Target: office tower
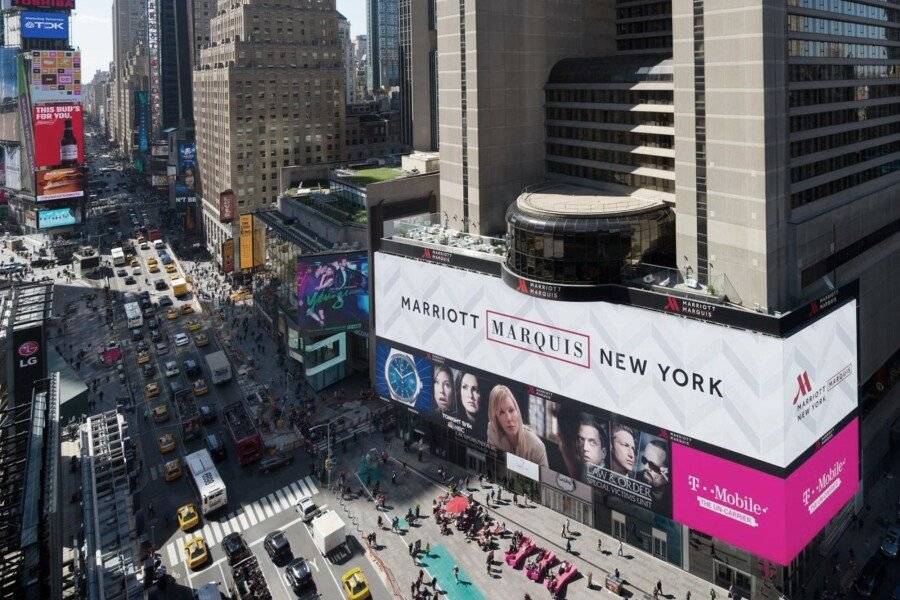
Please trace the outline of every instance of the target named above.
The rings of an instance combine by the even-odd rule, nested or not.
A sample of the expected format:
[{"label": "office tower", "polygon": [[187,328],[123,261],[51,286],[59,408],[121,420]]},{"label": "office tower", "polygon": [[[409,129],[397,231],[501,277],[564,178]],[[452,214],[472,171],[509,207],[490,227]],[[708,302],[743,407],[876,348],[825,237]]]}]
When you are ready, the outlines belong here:
[{"label": "office tower", "polygon": [[[896,39],[900,13],[892,4],[870,2],[678,0],[661,2],[574,3],[576,10],[559,11],[559,2],[437,1],[440,105],[441,207],[429,222],[418,217],[397,227],[399,207],[391,207],[390,228],[373,219],[374,377],[381,396],[396,401],[413,442],[420,437],[459,464],[513,481],[559,511],[752,600],[815,597],[833,575],[828,561],[843,531],[875,491],[892,454],[887,442],[900,414],[898,267],[900,263],[900,161]],[[425,377],[468,375],[513,398],[547,452],[526,454],[530,448],[505,446],[475,414],[460,437],[458,423],[414,396],[426,386],[393,386],[387,367],[401,363]],[[610,453],[581,461],[565,441],[575,436],[573,426],[603,443]],[[412,300],[421,289],[445,312],[436,320]],[[642,462],[630,470],[611,454],[624,443]],[[479,318],[475,328],[462,323],[460,309]],[[665,481],[647,471],[671,466]],[[677,382],[666,374],[681,364]]]},{"label": "office tower", "polygon": [[187,4],[180,0],[158,0],[156,13],[158,21],[156,25],[159,44],[157,53],[159,85],[157,90],[153,85],[155,75],[152,71],[152,62],[154,58],[151,53],[151,75],[150,102],[152,107],[157,100],[155,94],[159,93],[160,112],[159,131],[152,132],[154,139],[160,136],[162,131],[169,128],[189,126],[193,121],[192,90],[192,61],[191,57],[194,47],[189,29],[191,20]]},{"label": "office tower", "polygon": [[356,60],[354,54],[353,44],[351,40],[350,23],[343,15],[339,13],[339,32],[345,81],[346,101],[347,104],[352,103],[353,89],[353,84],[356,71]]},{"label": "office tower", "polygon": [[610,54],[614,49],[614,16],[608,1],[588,0],[567,3],[565,11],[553,2],[523,2],[516,0],[437,0],[438,76],[442,207],[451,214],[460,230],[497,232],[503,228],[506,208],[527,185],[541,181],[544,171],[544,87],[550,70],[557,61],[566,57]]},{"label": "office tower", "polygon": [[400,69],[402,142],[407,146],[417,150],[438,150],[438,112],[437,49],[435,0],[400,0]]},{"label": "office tower", "polygon": [[[217,13],[210,21],[210,46],[201,50],[198,68],[194,72],[194,109],[198,165],[201,179],[204,232],[209,250],[223,268],[240,268],[239,244],[233,243],[239,216],[277,201],[280,169],[286,166],[335,162],[343,158],[343,128],[345,109],[344,77],[337,14],[334,0],[251,0],[238,4],[220,0]],[[250,264],[245,255],[243,265]]]},{"label": "office tower", "polygon": [[399,0],[366,0],[368,41],[367,58],[367,84],[370,92],[374,92],[380,88],[389,88],[399,85]]},{"label": "office tower", "polygon": [[187,0],[186,4],[188,13],[190,37],[192,41],[191,58],[191,64],[195,66],[198,64],[200,50],[208,46],[210,42],[210,20],[217,0]]}]

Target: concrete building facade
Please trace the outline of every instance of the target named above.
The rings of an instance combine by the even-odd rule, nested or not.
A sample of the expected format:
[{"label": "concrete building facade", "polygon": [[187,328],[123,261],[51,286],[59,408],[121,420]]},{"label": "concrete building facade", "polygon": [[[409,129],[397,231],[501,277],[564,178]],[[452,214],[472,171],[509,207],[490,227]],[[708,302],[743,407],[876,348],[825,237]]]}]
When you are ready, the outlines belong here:
[{"label": "concrete building facade", "polygon": [[340,161],[344,153],[343,126],[345,110],[344,75],[338,29],[338,16],[334,0],[323,2],[308,0],[254,0],[236,5],[222,0],[210,24],[210,46],[201,50],[199,63],[193,75],[197,156],[202,188],[203,223],[208,250],[223,265],[222,245],[233,236],[237,223],[224,223],[219,210],[220,193],[233,189],[235,200],[235,217],[276,203],[280,167]]},{"label": "concrete building facade", "polygon": [[429,151],[437,150],[439,137],[438,129],[437,74],[437,40],[435,0],[400,0],[399,8],[400,16],[400,71],[402,140],[407,146],[416,150]]}]

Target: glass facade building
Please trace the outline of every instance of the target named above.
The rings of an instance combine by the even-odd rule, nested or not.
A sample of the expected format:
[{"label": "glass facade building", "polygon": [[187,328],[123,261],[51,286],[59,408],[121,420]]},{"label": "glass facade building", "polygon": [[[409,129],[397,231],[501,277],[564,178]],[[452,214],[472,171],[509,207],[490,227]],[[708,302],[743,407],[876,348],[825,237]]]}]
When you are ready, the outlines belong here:
[{"label": "glass facade building", "polygon": [[399,0],[367,0],[367,22],[368,42],[367,65],[367,85],[370,90],[385,87],[391,87],[398,86],[400,81],[400,21]]}]

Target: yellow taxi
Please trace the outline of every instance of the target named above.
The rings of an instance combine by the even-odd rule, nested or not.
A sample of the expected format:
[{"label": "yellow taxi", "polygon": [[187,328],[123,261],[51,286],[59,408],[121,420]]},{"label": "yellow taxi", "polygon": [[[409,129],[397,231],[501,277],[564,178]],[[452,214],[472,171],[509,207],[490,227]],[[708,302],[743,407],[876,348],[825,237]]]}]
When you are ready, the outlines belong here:
[{"label": "yellow taxi", "polygon": [[195,507],[191,502],[178,508],[176,513],[179,526],[182,531],[187,531],[199,525],[200,521],[200,517]]},{"label": "yellow taxi", "polygon": [[196,534],[184,544],[184,551],[187,558],[187,562],[188,566],[191,570],[195,570],[204,565],[207,561],[209,557],[208,550],[203,537],[198,534]]},{"label": "yellow taxi", "polygon": [[149,362],[151,358],[148,351],[143,351],[138,353],[137,358],[137,364],[144,364]]},{"label": "yellow taxi", "polygon": [[195,332],[200,330],[201,326],[200,322],[196,319],[192,319],[186,322],[186,329],[191,332]]},{"label": "yellow taxi", "polygon": [[138,258],[134,257],[130,258],[130,263],[129,263],[131,267],[139,267],[140,265]]},{"label": "yellow taxi", "polygon": [[176,458],[168,462],[164,466],[164,480],[168,482],[174,481],[181,477],[182,471],[181,463],[180,459]]},{"label": "yellow taxi", "polygon": [[195,335],[194,338],[195,344],[198,348],[206,346],[209,344],[209,340],[207,334],[201,332]]},{"label": "yellow taxi", "polygon": [[169,263],[164,266],[165,271],[168,273],[173,273],[177,271],[177,266],[173,263]]},{"label": "yellow taxi", "polygon": [[238,290],[234,292],[230,295],[230,300],[233,302],[238,302],[247,300],[252,297],[252,292],[246,288],[243,287]]},{"label": "yellow taxi", "polygon": [[148,266],[153,266],[158,265],[158,263],[157,259],[153,257],[150,257],[146,259]]},{"label": "yellow taxi", "polygon": [[169,308],[168,310],[167,308],[165,315],[168,320],[176,320],[179,316],[177,309],[173,308]]},{"label": "yellow taxi", "polygon": [[153,408],[153,418],[156,423],[163,423],[169,420],[169,415],[168,408],[166,404],[162,404]]},{"label": "yellow taxi", "polygon": [[159,451],[164,454],[175,450],[177,444],[176,443],[174,435],[171,433],[165,433],[160,435],[157,440]]},{"label": "yellow taxi", "polygon": [[364,600],[371,597],[366,578],[361,568],[356,567],[346,572],[341,578],[343,590],[347,600]]},{"label": "yellow taxi", "polygon": [[192,305],[190,304],[184,304],[183,306],[182,304],[180,311],[182,315],[188,315],[194,313],[194,309]]},{"label": "yellow taxi", "polygon": [[152,264],[148,266],[148,269],[149,273],[157,273],[161,272],[157,264]]},{"label": "yellow taxi", "polygon": [[145,397],[149,399],[158,396],[160,392],[159,384],[155,381],[149,383],[145,385]]},{"label": "yellow taxi", "polygon": [[193,382],[193,392],[195,396],[199,396],[207,394],[209,390],[207,384],[204,379],[201,378]]}]

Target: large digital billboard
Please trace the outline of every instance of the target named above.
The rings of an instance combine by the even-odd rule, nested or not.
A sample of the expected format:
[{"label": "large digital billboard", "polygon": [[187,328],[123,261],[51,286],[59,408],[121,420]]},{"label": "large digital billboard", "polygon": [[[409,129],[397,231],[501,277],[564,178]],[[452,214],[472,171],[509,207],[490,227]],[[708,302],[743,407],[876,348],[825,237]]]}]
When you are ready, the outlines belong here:
[{"label": "large digital billboard", "polygon": [[19,146],[4,146],[4,157],[5,183],[6,187],[15,190],[22,190],[21,171],[21,152]]},{"label": "large digital billboard", "polygon": [[253,255],[253,216],[248,214],[239,216],[239,264],[241,270],[249,269],[254,266]]},{"label": "large digital billboard", "polygon": [[236,208],[236,199],[233,190],[229,189],[220,193],[218,206],[219,212],[219,220],[223,223],[231,223],[234,219]]},{"label": "large digital billboard", "polygon": [[33,120],[35,147],[35,167],[42,168],[70,167],[84,164],[84,135],[82,106],[78,104],[41,104],[33,107]]},{"label": "large digital billboard", "polygon": [[81,64],[79,51],[46,50],[32,50],[31,72],[30,76],[31,100],[33,104],[48,102],[77,102],[81,100]]},{"label": "large digital billboard", "polygon": [[137,141],[138,149],[142,152],[147,152],[149,148],[149,114],[148,95],[146,91],[140,90],[134,91],[134,108],[135,112],[134,127],[137,133]]},{"label": "large digital billboard", "polygon": [[196,155],[196,146],[194,142],[189,142],[183,141],[178,143],[178,174],[185,187],[190,191],[195,191],[195,186],[197,166]]},{"label": "large digital billboard", "polygon": [[779,478],[678,443],[673,443],[673,457],[676,467],[674,490],[673,517],[677,521],[777,563],[787,565],[853,496],[859,488],[858,419],[853,420],[816,450],[814,454],[785,479]]},{"label": "large digital billboard", "polygon": [[368,284],[369,276],[368,255],[365,251],[335,254],[302,256],[298,258],[296,283],[299,311],[299,327],[305,331],[322,331],[358,329],[368,321],[369,307]]},{"label": "large digital billboard", "polygon": [[518,457],[538,467],[544,467],[630,503],[666,516],[671,516],[672,449],[667,433],[654,426],[632,420],[471,366],[378,339],[376,347],[375,380],[376,390],[381,397],[402,403],[424,417],[438,422],[476,442]]},{"label": "large digital billboard", "polygon": [[43,39],[68,39],[69,35],[69,21],[68,14],[64,12],[24,11],[20,13],[21,35],[24,38]]},{"label": "large digital billboard", "polygon": [[80,213],[77,207],[72,207],[68,208],[62,208],[42,210],[37,211],[37,229],[45,229],[74,225],[80,222]]},{"label": "large digital billboard", "polygon": [[81,168],[62,168],[35,172],[35,180],[36,200],[41,201],[48,201],[62,199],[83,197],[83,173]]},{"label": "large digital billboard", "polygon": [[602,302],[583,303],[554,301],[522,295],[495,277],[378,252],[375,259],[376,335],[459,363],[476,365],[488,372],[501,373],[524,384],[572,398],[580,402],[785,469],[857,407],[857,332],[855,300],[844,304],[789,337],[780,338],[645,309]]},{"label": "large digital billboard", "polygon": [[18,80],[18,71],[19,49],[10,47],[0,47],[0,101],[18,97],[19,93]]},{"label": "large digital billboard", "polygon": [[76,8],[76,4],[75,0],[9,0],[9,5],[13,7],[54,9],[73,10]]}]

